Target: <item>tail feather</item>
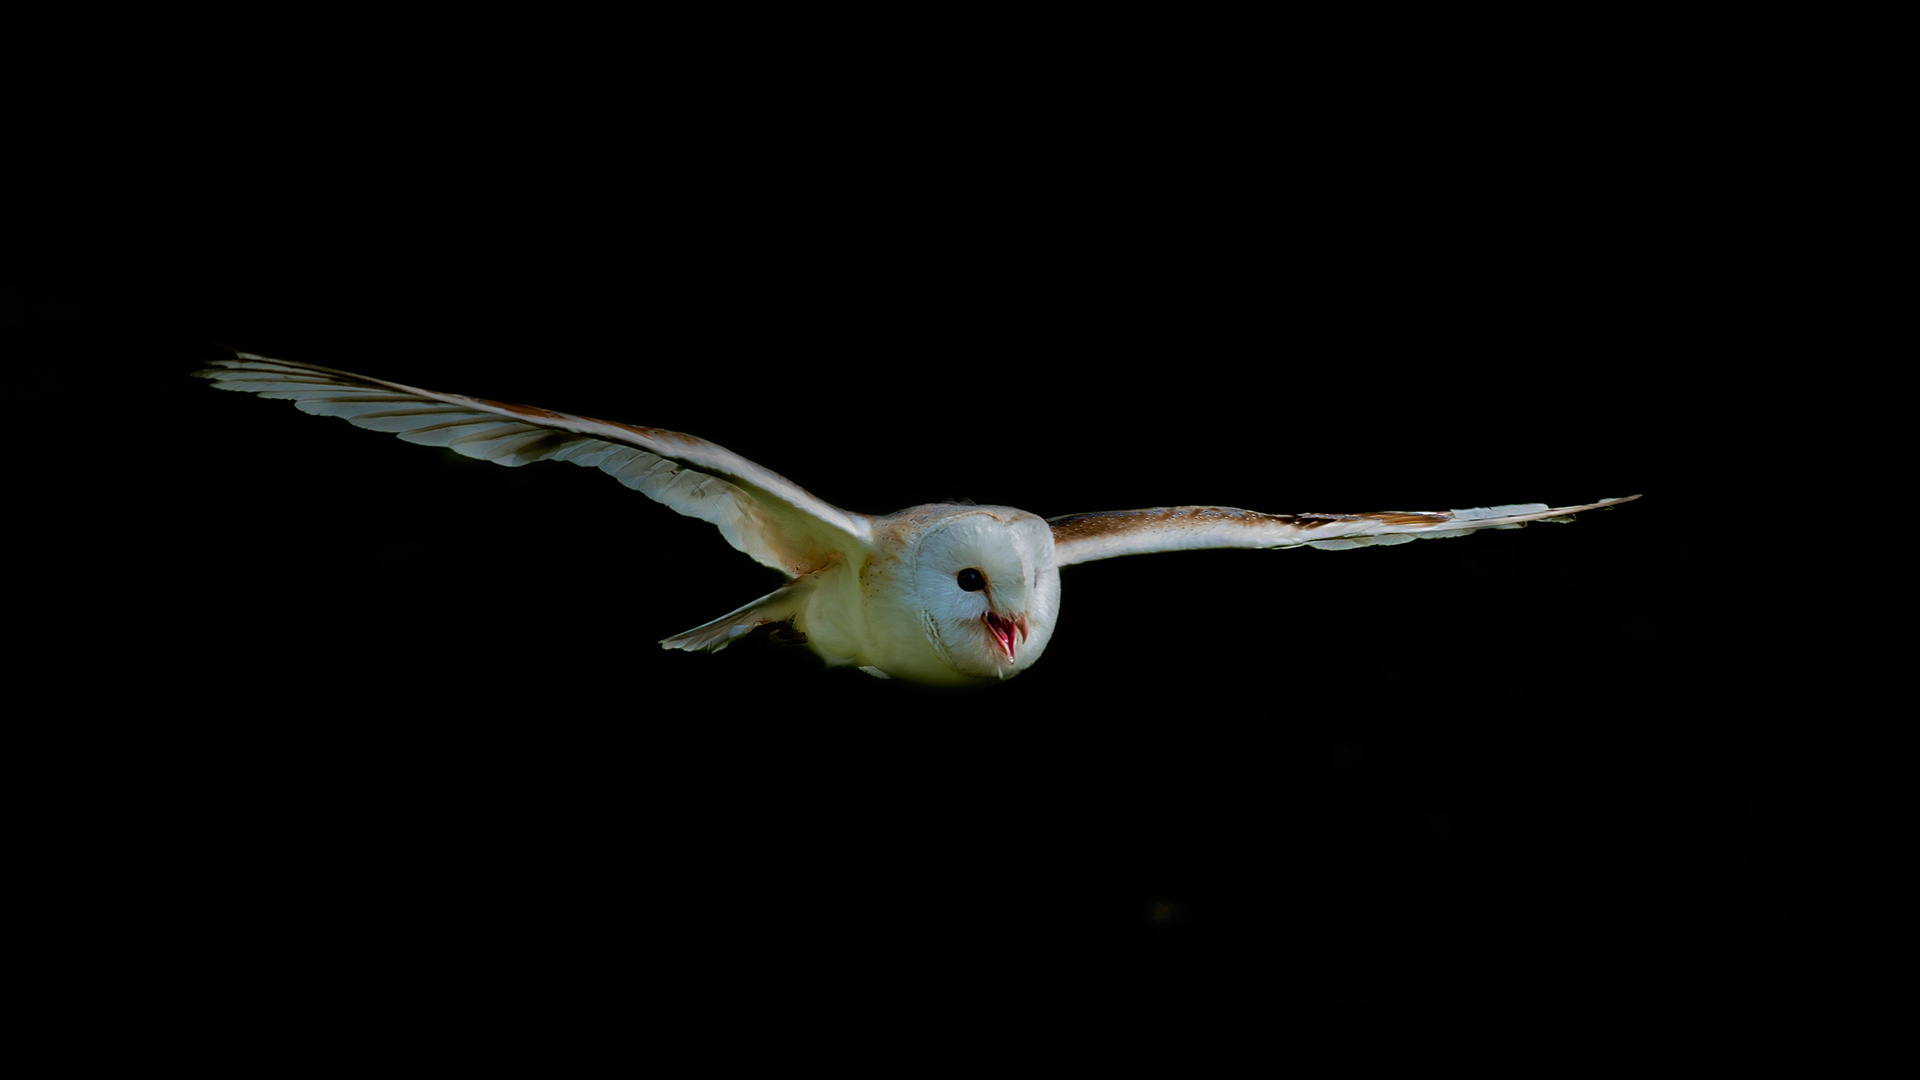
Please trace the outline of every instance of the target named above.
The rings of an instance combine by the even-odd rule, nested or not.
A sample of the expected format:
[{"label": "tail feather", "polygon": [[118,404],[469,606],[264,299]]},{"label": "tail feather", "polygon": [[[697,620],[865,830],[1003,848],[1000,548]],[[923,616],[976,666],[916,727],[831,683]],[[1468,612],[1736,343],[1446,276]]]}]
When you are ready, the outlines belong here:
[{"label": "tail feather", "polygon": [[804,610],[814,582],[813,577],[804,577],[712,621],[663,640],[659,644],[665,649],[717,652],[761,625],[785,621],[793,618]]}]

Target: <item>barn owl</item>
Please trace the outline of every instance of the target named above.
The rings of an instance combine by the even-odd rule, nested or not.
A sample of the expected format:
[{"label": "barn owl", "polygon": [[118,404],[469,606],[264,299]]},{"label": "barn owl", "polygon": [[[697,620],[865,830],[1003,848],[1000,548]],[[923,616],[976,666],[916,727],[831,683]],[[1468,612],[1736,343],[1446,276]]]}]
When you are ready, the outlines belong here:
[{"label": "barn owl", "polygon": [[309,364],[238,353],[196,373],[220,388],[291,400],[301,410],[511,467],[549,459],[598,468],[676,512],[713,523],[734,548],[787,576],[785,585],[712,621],[660,641],[664,648],[714,652],[767,623],[783,641],[803,642],[829,665],[853,665],[873,675],[946,686],[988,683],[1009,678],[1037,662],[1053,634],[1060,606],[1062,566],[1125,555],[1209,548],[1352,548],[1568,519],[1571,514],[1626,502],[1638,495],[1567,507],[1526,504],[1446,512],[1268,514],[1221,506],[1179,506],[1045,518],[1009,506],[930,503],[880,517],[851,512],[829,504],[766,468],[692,435],[433,391]]}]

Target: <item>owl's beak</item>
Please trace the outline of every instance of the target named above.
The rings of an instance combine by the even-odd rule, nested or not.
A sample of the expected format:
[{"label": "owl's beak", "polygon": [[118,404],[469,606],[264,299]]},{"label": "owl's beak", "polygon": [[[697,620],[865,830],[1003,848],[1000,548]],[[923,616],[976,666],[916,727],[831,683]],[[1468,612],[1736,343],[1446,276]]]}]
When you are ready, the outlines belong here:
[{"label": "owl's beak", "polygon": [[1027,619],[1024,614],[1017,614],[1010,617],[1002,617],[989,610],[982,618],[990,634],[1005,656],[1009,664],[1015,660],[1015,639],[1016,633],[1021,643],[1026,640],[1029,632]]}]

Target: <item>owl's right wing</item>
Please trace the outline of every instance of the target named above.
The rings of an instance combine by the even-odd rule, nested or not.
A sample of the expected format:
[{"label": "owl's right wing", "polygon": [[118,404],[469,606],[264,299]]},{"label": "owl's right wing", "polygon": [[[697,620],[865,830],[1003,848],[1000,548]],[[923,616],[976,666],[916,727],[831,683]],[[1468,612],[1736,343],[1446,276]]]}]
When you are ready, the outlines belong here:
[{"label": "owl's right wing", "polygon": [[220,388],[293,401],[303,412],[340,417],[357,426],[392,433],[409,442],[446,447],[463,455],[510,466],[548,459],[595,467],[679,513],[713,523],[734,547],[761,563],[796,577],[819,568],[832,553],[864,549],[871,541],[871,518],[830,505],[783,477],[713,443],[683,433],[598,420],[537,408],[432,391],[310,364],[238,353],[196,373]]},{"label": "owl's right wing", "polygon": [[1636,495],[1581,505],[1553,507],[1537,503],[1437,512],[1318,513],[1279,515],[1218,506],[1185,506],[1069,515],[1049,519],[1055,539],[1058,566],[1124,555],[1215,548],[1273,548],[1305,546],[1334,549],[1401,543],[1422,538],[1459,536],[1481,529],[1515,528],[1534,521],[1568,521],[1576,513],[1617,505],[1641,497]]}]

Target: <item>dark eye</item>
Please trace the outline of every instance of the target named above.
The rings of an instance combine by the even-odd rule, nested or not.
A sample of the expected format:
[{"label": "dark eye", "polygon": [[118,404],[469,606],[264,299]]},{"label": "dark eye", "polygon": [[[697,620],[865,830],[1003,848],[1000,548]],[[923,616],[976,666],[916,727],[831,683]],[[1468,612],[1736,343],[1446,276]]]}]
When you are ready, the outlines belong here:
[{"label": "dark eye", "polygon": [[962,590],[970,592],[983,590],[986,586],[986,579],[980,570],[973,568],[968,568],[960,571],[957,576],[957,583]]}]

